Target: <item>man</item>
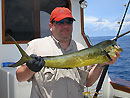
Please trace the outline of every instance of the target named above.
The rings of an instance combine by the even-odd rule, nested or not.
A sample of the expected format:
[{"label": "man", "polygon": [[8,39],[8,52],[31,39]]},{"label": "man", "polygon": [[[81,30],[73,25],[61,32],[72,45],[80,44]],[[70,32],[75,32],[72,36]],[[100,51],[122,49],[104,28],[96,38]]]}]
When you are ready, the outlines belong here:
[{"label": "man", "polygon": [[[32,82],[32,87],[31,98],[83,98],[83,97],[82,93],[85,85],[90,86],[96,81],[100,74],[102,70],[102,66],[105,64],[98,64],[93,67],[90,71],[91,72],[87,71],[86,67],[82,67],[70,69],[63,69],[49,68],[43,67],[45,63],[43,58],[40,57],[49,56],[53,56],[66,54],[74,52],[85,48],[84,46],[77,42],[73,40],[72,39],[72,25],[75,20],[72,15],[70,10],[66,8],[62,7],[56,7],[52,12],[50,18],[50,24],[49,22],[50,29],[52,33],[52,36],[36,39],[30,42],[28,47],[26,51],[33,59],[20,67],[16,72],[17,77],[18,81],[24,81],[31,80]],[[117,51],[116,55],[117,54],[112,61],[111,61],[106,64],[113,64],[120,55]]]}]

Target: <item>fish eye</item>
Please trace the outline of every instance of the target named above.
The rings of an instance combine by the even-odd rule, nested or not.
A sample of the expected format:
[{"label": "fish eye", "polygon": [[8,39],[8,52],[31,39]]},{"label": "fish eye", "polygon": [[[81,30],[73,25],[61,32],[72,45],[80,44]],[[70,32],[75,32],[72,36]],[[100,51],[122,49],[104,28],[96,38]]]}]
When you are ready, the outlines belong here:
[{"label": "fish eye", "polygon": [[118,48],[118,45],[113,46],[116,48]]},{"label": "fish eye", "polygon": [[112,44],[113,47],[116,47],[114,46],[116,45]]}]

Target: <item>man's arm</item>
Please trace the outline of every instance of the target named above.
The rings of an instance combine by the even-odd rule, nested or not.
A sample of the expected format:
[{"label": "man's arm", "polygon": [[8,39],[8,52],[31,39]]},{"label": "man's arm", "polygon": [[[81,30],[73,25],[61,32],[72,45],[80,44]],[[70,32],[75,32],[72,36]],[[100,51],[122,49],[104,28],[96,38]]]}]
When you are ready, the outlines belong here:
[{"label": "man's arm", "polygon": [[101,69],[102,65],[96,64],[98,65],[93,66],[89,73],[87,80],[86,86],[88,87],[93,85],[100,75],[102,71],[102,67]]},{"label": "man's arm", "polygon": [[35,72],[31,71],[26,65],[22,65],[24,66],[19,67],[16,72],[16,76],[18,81],[20,82],[29,80],[33,75]]},{"label": "man's arm", "polygon": [[35,72],[39,72],[43,67],[45,64],[44,58],[43,58],[40,56],[38,56],[33,54],[29,56],[32,58],[32,59],[26,63],[26,66],[25,64],[18,68],[16,72],[16,76],[18,81],[20,82],[29,80],[33,75]]},{"label": "man's arm", "polygon": [[115,63],[118,57],[119,58],[120,57],[120,53],[117,51],[115,56],[114,56],[113,60],[107,63],[103,64],[98,64],[91,69],[88,76],[86,86],[88,87],[93,85],[96,81],[97,80],[101,73],[103,68],[101,68],[105,65],[109,65],[110,63],[110,65]]}]

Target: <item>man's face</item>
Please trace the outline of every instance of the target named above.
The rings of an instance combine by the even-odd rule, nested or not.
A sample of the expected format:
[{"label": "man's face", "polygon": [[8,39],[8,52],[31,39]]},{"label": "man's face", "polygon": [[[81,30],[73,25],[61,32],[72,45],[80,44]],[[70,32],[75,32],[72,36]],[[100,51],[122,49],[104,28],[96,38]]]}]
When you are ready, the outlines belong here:
[{"label": "man's face", "polygon": [[68,19],[70,18],[66,18],[62,20],[57,22],[56,21],[52,23],[50,23],[50,29],[52,33],[53,36],[59,41],[70,41],[72,37],[72,32],[73,26],[72,28],[73,21],[71,20]]}]

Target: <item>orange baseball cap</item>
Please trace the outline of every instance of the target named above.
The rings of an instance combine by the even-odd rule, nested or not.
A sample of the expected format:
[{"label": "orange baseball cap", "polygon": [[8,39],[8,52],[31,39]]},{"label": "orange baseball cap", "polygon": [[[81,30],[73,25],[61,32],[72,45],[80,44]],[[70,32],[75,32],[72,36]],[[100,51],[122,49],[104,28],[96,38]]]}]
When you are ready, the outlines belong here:
[{"label": "orange baseball cap", "polygon": [[50,16],[50,22],[51,24],[52,20],[59,21],[65,18],[72,18],[75,22],[75,20],[72,15],[71,11],[67,8],[63,7],[56,7],[52,12]]}]

